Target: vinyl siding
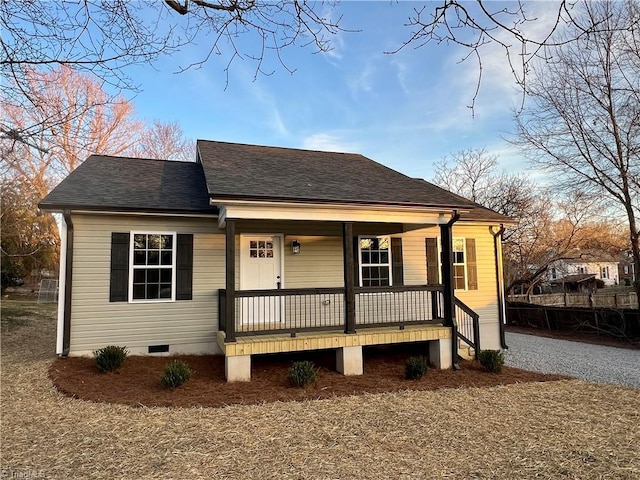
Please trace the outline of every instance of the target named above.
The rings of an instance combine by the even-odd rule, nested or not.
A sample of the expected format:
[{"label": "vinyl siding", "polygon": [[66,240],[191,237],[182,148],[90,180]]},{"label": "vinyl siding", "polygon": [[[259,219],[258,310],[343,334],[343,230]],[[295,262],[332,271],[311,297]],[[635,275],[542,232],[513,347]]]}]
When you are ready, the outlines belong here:
[{"label": "vinyl siding", "polygon": [[[71,338],[71,353],[85,353],[108,344],[124,345],[143,354],[149,345],[170,344],[170,353],[183,350],[208,352],[217,351],[215,336],[218,326],[218,289],[225,287],[225,231],[217,229],[217,219],[170,218],[118,215],[109,216],[89,215],[73,215],[75,229],[74,246],[73,299]],[[193,300],[168,303],[109,303],[110,232],[138,231],[171,231],[194,234]],[[284,287],[290,288],[342,287],[344,283],[341,227],[340,223],[314,222],[238,222],[236,241],[236,288],[239,288],[240,234],[283,234]],[[456,295],[480,315],[482,348],[500,348],[493,241],[488,226],[454,225],[454,237],[475,238],[478,270],[478,290],[468,291],[456,290]],[[404,285],[426,285],[426,264],[425,237],[439,237],[439,227],[431,227],[399,233],[394,225],[392,236],[402,237]],[[301,253],[293,256],[290,245],[294,239],[301,243]],[[363,225],[355,224],[353,232],[364,233]],[[366,225],[367,232],[375,225]]]},{"label": "vinyl siding", "polygon": [[[483,349],[500,349],[499,328],[499,320],[496,287],[495,260],[493,239],[488,225],[480,226],[458,224],[453,227],[453,238],[474,238],[476,246],[477,276],[478,290],[456,290],[455,295],[466,304],[480,315],[481,345]],[[406,285],[422,285],[426,283],[426,261],[425,238],[430,237],[440,237],[439,227],[431,227],[403,233],[403,247],[404,277]]]},{"label": "vinyl siding", "polygon": [[[150,217],[123,215],[104,216],[94,215],[74,215],[74,256],[72,296],[71,337],[71,354],[85,354],[103,346],[111,344],[126,346],[134,353],[146,353],[148,345],[170,344],[170,353],[185,352],[197,353],[217,351],[215,336],[218,326],[218,288],[224,288],[225,240],[223,232],[217,229],[217,219],[201,219]],[[109,302],[110,254],[111,233],[130,231],[171,231],[194,234],[193,289],[193,300],[159,303],[145,303]]]}]

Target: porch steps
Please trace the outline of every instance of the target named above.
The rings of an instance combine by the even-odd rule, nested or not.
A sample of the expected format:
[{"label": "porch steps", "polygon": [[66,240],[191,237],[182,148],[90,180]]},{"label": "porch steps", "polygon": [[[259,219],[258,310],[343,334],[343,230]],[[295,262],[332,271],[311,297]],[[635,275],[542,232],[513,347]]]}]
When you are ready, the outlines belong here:
[{"label": "porch steps", "polygon": [[465,344],[466,343],[459,342],[458,349],[458,356],[465,360],[474,360],[475,358],[475,349],[472,347]]}]

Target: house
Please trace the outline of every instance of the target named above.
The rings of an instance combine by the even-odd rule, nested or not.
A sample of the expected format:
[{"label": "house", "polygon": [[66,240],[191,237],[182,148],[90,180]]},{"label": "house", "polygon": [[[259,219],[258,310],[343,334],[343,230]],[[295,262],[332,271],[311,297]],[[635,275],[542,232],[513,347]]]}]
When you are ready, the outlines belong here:
[{"label": "house", "polygon": [[618,271],[619,281],[621,285],[632,286],[636,280],[635,267],[632,255],[630,254],[619,257]]},{"label": "house", "polygon": [[[588,279],[598,279],[602,281],[605,286],[619,285],[618,261],[612,256],[603,252],[581,251],[576,251],[567,258],[556,261],[550,264],[547,270],[547,279],[551,285],[560,286],[561,291],[594,291],[595,282]],[[571,287],[574,283],[576,288]],[[581,280],[577,283],[576,284],[576,280]]]},{"label": "house", "polygon": [[337,369],[346,375],[363,373],[362,347],[366,345],[426,341],[430,362],[439,368],[457,367],[458,354],[503,347],[503,323],[501,231],[512,220],[424,181],[410,178],[361,155],[312,151],[199,140],[195,162],[189,163],[92,155],[41,201],[40,208],[63,214],[57,349],[59,355],[89,355],[95,349],[111,344],[127,346],[132,354],[225,354],[227,380],[250,380],[252,354],[335,348]]}]

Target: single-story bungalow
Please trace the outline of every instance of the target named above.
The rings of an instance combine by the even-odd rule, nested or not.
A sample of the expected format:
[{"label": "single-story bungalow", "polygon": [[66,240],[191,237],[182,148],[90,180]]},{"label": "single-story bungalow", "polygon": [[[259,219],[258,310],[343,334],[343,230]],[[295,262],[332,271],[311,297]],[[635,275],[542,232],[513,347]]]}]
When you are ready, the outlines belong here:
[{"label": "single-story bungalow", "polygon": [[420,179],[411,178],[358,154],[325,152],[199,140],[195,163],[92,155],[40,202],[41,209],[62,213],[60,287],[57,346],[58,355],[87,355],[106,345],[126,346],[132,354],[225,354],[227,381],[249,381],[252,355],[319,349],[336,349],[337,369],[345,374],[363,374],[362,346],[423,341],[430,362],[439,368],[456,368],[459,355],[476,355],[479,349],[504,348],[501,232],[510,219]]}]

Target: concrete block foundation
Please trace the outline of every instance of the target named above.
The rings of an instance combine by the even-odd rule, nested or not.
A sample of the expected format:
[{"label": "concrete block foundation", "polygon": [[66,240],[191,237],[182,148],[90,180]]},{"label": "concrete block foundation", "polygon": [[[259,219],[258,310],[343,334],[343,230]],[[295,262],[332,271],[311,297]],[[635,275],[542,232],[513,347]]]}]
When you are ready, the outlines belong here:
[{"label": "concrete block foundation", "polygon": [[347,347],[338,348],[336,354],[336,368],[338,372],[347,375],[363,375],[363,361],[362,346],[349,346]]},{"label": "concrete block foundation", "polygon": [[238,356],[225,356],[225,375],[227,382],[249,382],[251,379],[251,355],[242,355]]}]

